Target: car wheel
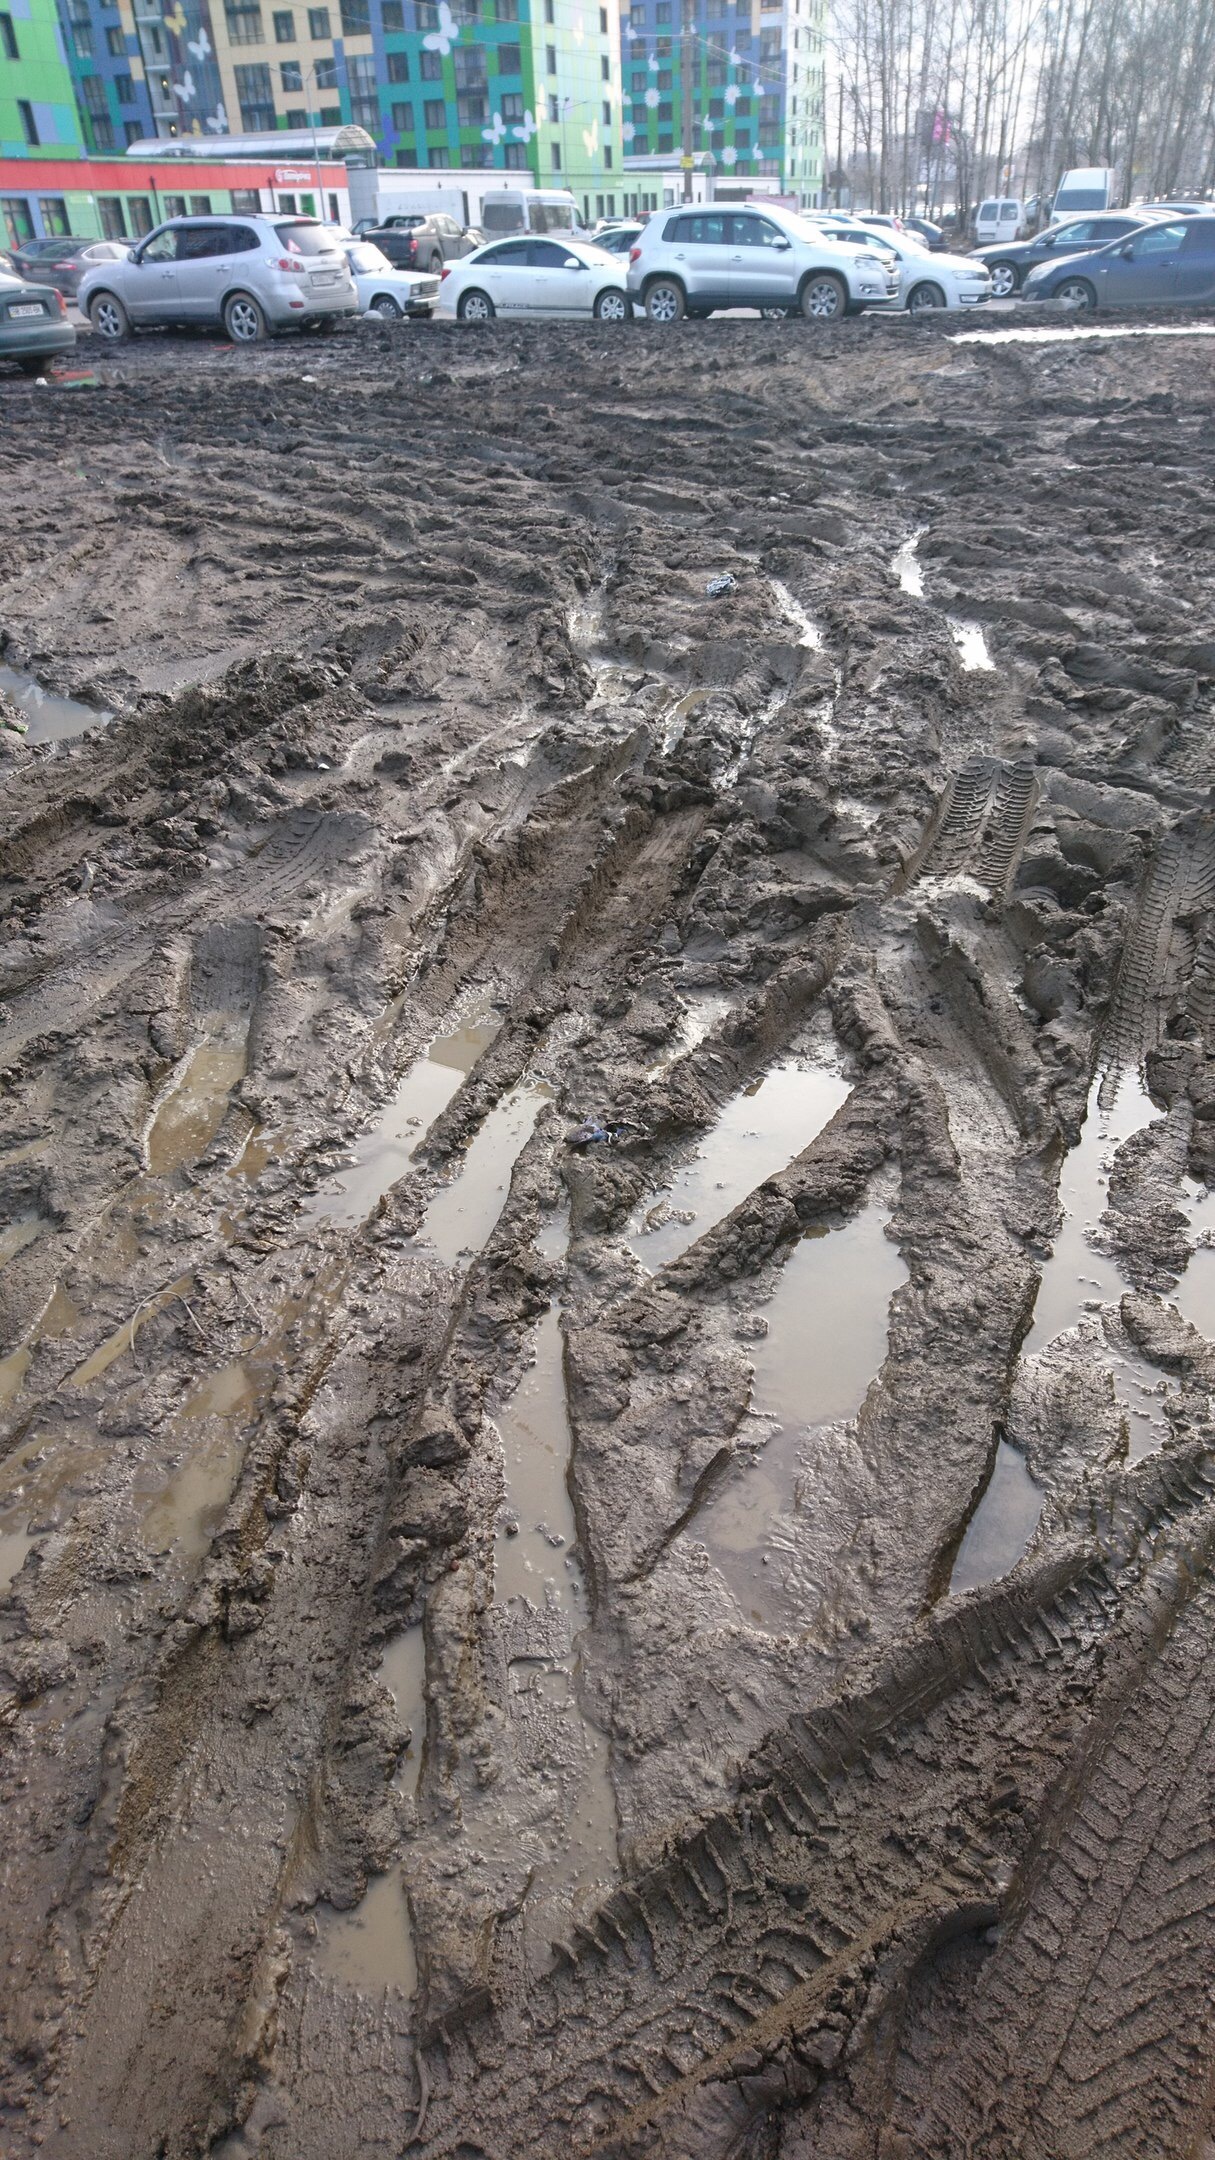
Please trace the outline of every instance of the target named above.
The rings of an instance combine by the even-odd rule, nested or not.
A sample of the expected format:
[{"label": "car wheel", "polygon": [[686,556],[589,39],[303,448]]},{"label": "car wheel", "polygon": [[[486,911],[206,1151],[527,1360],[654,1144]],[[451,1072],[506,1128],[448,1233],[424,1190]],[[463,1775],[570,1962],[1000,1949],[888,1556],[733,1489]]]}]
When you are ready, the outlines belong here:
[{"label": "car wheel", "polygon": [[991,297],[996,298],[1008,298],[1018,290],[1018,274],[1014,265],[1007,262],[1000,262],[990,266],[991,284]]},{"label": "car wheel", "polygon": [[226,333],[234,343],[252,343],[264,340],[267,335],[267,325],[262,309],[250,295],[239,293],[226,300],[223,310],[223,322]]},{"label": "car wheel", "polygon": [[462,294],[457,304],[457,319],[466,322],[485,322],[493,319],[495,312],[494,304],[487,294],[479,289],[471,289]]},{"label": "car wheel", "polygon": [[846,311],[848,296],[842,280],[829,272],[811,275],[803,287],[800,296],[801,315],[807,320],[834,320],[842,317]]},{"label": "car wheel", "polygon": [[686,299],[682,288],[675,280],[659,278],[652,281],[646,290],[645,299],[646,314],[651,322],[666,325],[682,319],[686,312]]},{"label": "car wheel", "polygon": [[444,264],[442,254],[432,254],[428,266],[429,274],[441,275]]},{"label": "car wheel", "polygon": [[908,310],[914,313],[945,308],[947,304],[946,297],[942,289],[936,284],[928,282],[916,286],[909,295],[907,303]]},{"label": "car wheel", "polygon": [[375,297],[370,304],[369,312],[373,313],[388,322],[399,318],[401,311],[396,301],[391,295],[384,294]]},{"label": "car wheel", "polygon": [[629,319],[631,311],[626,295],[615,289],[609,289],[600,293],[595,299],[593,311],[595,319],[612,322],[621,322]]},{"label": "car wheel", "polygon": [[1080,278],[1069,278],[1057,287],[1053,297],[1081,314],[1093,311],[1097,305],[1096,291],[1088,281]]},{"label": "car wheel", "polygon": [[89,318],[95,332],[108,343],[117,343],[130,338],[131,326],[125,309],[117,297],[107,292],[101,292],[91,297],[88,308]]}]

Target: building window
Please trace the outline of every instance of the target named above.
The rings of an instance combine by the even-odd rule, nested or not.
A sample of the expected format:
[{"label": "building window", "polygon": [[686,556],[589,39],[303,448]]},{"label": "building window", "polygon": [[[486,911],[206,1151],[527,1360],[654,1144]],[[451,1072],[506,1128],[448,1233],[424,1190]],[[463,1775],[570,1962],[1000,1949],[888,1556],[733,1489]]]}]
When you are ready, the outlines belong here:
[{"label": "building window", "polygon": [[561,150],[558,144],[551,145],[551,163],[553,171],[559,171],[561,168]]},{"label": "building window", "polygon": [[342,123],[342,114],[340,106],[328,108],[321,107],[319,114],[319,124],[323,127],[339,127]]},{"label": "building window", "polygon": [[521,47],[517,44],[503,44],[498,47],[498,74],[505,76],[514,76],[521,75]]},{"label": "building window", "polygon": [[67,217],[66,204],[63,198],[39,197],[39,205],[44,233],[48,235],[65,235],[69,233],[70,227]]},{"label": "building window", "polygon": [[599,13],[600,21],[600,34],[606,36],[609,30],[608,12],[606,7],[600,7]]},{"label": "building window", "polygon": [[114,75],[114,88],[120,105],[130,106],[135,103],[135,95],[133,78],[127,72]]},{"label": "building window", "polygon": [[309,123],[307,110],[300,108],[288,108],[286,115],[286,125],[289,130],[302,132],[307,129]]},{"label": "building window", "polygon": [[190,214],[196,216],[210,216],[212,209],[212,200],[209,194],[196,195],[189,197]]},{"label": "building window", "polygon": [[410,78],[409,56],[405,50],[393,50],[386,54],[387,78],[392,83],[408,83]]},{"label": "building window", "polygon": [[110,26],[106,31],[107,52],[113,57],[118,58],[125,58],[126,50],[125,37],[121,26]]},{"label": "building window", "polygon": [[428,154],[428,163],[431,169],[448,169],[451,165],[451,152],[445,147],[431,148]]},{"label": "building window", "polygon": [[272,18],[275,41],[280,44],[290,44],[295,42],[294,14],[292,10],[274,11]]},{"label": "building window", "polygon": [[[86,111],[93,118],[104,117],[108,111],[103,78],[93,75],[83,79],[82,86],[83,97]],[[38,140],[35,135],[32,140]]]},{"label": "building window", "polygon": [[104,238],[114,240],[122,240],[128,237],[123,204],[120,197],[99,196],[98,205]]},{"label": "building window", "polygon": [[673,149],[673,138],[670,132],[659,134],[657,140],[657,155],[670,155]]},{"label": "building window", "polygon": [[708,111],[711,120],[723,120],[725,115],[725,102],[723,97],[710,97]]},{"label": "building window", "polygon": [[420,57],[420,75],[422,80],[427,81],[441,80],[443,72],[442,57],[439,53],[431,51],[423,51]]},{"label": "building window", "polygon": [[[233,214],[254,215],[259,214],[260,204],[258,190],[234,189],[231,193],[231,207]],[[183,214],[166,212],[166,214]]]},{"label": "building window", "polygon": [[331,37],[330,14],[328,7],[315,7],[308,10],[309,37],[314,41],[326,41]]},{"label": "building window", "polygon": [[751,145],[751,134],[749,128],[736,128],[734,138],[735,149],[741,153],[745,152],[749,153]]},{"label": "building window", "polygon": [[671,100],[659,104],[658,111],[658,119],[660,124],[664,122],[669,123],[673,121],[673,108]]},{"label": "building window", "polygon": [[734,46],[740,52],[750,51],[753,41],[753,35],[750,29],[740,27],[735,31]]},{"label": "building window", "polygon": [[658,36],[655,41],[655,48],[658,56],[664,58],[671,58],[673,51],[672,39],[668,36]]},{"label": "building window", "polygon": [[443,130],[446,126],[446,108],[444,100],[426,100],[424,106],[424,117],[425,125],[428,130]]},{"label": "building window", "polygon": [[404,31],[404,13],[403,0],[382,0],[381,15],[384,33],[398,33]]},{"label": "building window", "polygon": [[438,28],[438,9],[437,0],[416,0],[415,12],[417,31],[432,31]]},{"label": "building window", "polygon": [[602,108],[602,114],[604,126],[609,128],[612,124],[613,116],[612,107],[610,101],[604,100]]},{"label": "building window", "polygon": [[467,128],[483,126],[488,118],[488,105],[484,95],[477,93],[457,93],[457,121],[459,126]]},{"label": "building window", "polygon": [[670,0],[657,0],[654,17],[656,25],[669,25],[672,21],[672,12]]},{"label": "building window", "polygon": [[405,103],[394,103],[391,108],[392,124],[395,131],[400,134],[408,134],[413,132],[413,116],[412,107]]},{"label": "building window", "polygon": [[166,194],[162,196],[163,212],[165,219],[183,217],[187,214],[186,199],[185,194]]},{"label": "building window", "polygon": [[613,153],[610,145],[604,144],[602,151],[602,158],[605,170],[611,170],[613,166]]},{"label": "building window", "polygon": [[511,123],[523,122],[524,115],[524,100],[522,92],[508,92],[501,97],[501,109],[504,122]]},{"label": "building window", "polygon": [[546,45],[546,70],[549,75],[555,76],[557,72],[557,58],[555,45]]},{"label": "building window", "polygon": [[236,5],[233,0],[225,0],[225,12],[229,41],[234,44],[245,44],[263,41],[263,30],[261,10],[259,5]]},{"label": "building window", "polygon": [[73,23],[71,27],[72,40],[75,53],[79,58],[91,58],[94,51],[92,29],[88,23]]},{"label": "building window", "polygon": [[276,124],[276,118],[270,67],[267,63],[236,65],[233,70],[242,128],[246,133],[272,132]]},{"label": "building window", "polygon": [[736,101],[734,109],[736,119],[749,117],[751,112],[751,97],[741,96]]},{"label": "building window", "polygon": [[377,67],[375,55],[351,56],[347,60],[347,76],[351,99],[351,112],[354,123],[372,131],[382,125],[377,92]]},{"label": "building window", "polygon": [[495,19],[500,23],[513,23],[518,21],[518,0],[495,0]]},{"label": "building window", "polygon": [[286,94],[303,94],[302,64],[298,59],[281,63],[280,69],[281,89]]},{"label": "building window", "polygon": [[611,60],[609,55],[605,54],[601,56],[601,76],[603,80],[610,82],[611,76]]},{"label": "building window", "polygon": [[315,84],[318,91],[329,91],[338,89],[337,62],[333,57],[317,58],[313,72]]},{"label": "building window", "polygon": [[8,13],[0,13],[0,51],[6,59],[15,60],[19,57],[18,48],[12,16]]},{"label": "building window", "polygon": [[760,31],[760,67],[779,64],[781,57],[781,31],[777,29]]},{"label": "building window", "polygon": [[660,91],[671,91],[673,87],[673,71],[669,69],[659,70],[656,79],[657,86]]},{"label": "building window", "polygon": [[719,87],[724,86],[727,80],[727,63],[725,59],[719,58],[710,58],[707,63],[706,74],[707,81],[710,87]]},{"label": "building window", "polygon": [[399,148],[396,155],[396,162],[398,167],[416,169],[418,165],[418,155],[416,147]]},{"label": "building window", "polygon": [[486,54],[484,47],[475,46],[464,49],[457,49],[454,55],[455,81],[457,90],[480,90],[486,88],[487,78]]},{"label": "building window", "polygon": [[556,93],[549,93],[548,100],[548,116],[550,125],[558,125],[560,121],[560,106],[558,97]]},{"label": "building window", "polygon": [[141,237],[152,231],[154,224],[151,204],[148,198],[140,196],[133,196],[128,199],[127,207],[132,235]]},{"label": "building window", "polygon": [[554,0],[545,0],[545,23],[551,25],[555,23],[555,13]]},{"label": "building window", "polygon": [[646,71],[638,70],[631,75],[631,87],[635,96],[643,96],[645,90],[648,86],[648,75]]},{"label": "building window", "polygon": [[11,197],[0,199],[0,210],[3,214],[4,227],[9,243],[15,247],[34,236],[32,215],[25,198]]},{"label": "building window", "polygon": [[370,35],[370,7],[369,0],[340,0],[340,18],[343,37],[349,38]]},{"label": "building window", "polygon": [[525,145],[517,143],[506,145],[504,156],[504,164],[507,169],[516,170],[525,170],[529,167]]}]

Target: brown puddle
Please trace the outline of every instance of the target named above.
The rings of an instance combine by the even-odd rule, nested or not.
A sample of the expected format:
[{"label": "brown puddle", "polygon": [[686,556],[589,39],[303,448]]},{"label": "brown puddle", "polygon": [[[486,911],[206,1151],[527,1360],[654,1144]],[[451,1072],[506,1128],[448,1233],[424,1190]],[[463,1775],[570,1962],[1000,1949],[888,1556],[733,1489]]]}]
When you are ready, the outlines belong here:
[{"label": "brown puddle", "polygon": [[530,1138],[543,1105],[551,1096],[551,1090],[543,1083],[515,1088],[488,1114],[467,1149],[453,1178],[435,1193],[418,1232],[419,1239],[432,1245],[446,1265],[454,1266],[462,1256],[477,1254],[489,1239],[506,1202],[515,1161]]},{"label": "brown puddle", "polygon": [[349,1227],[364,1221],[380,1198],[401,1178],[425,1136],[501,1029],[501,1021],[482,1004],[464,1025],[436,1036],[425,1052],[415,1060],[369,1130],[356,1142],[351,1161],[304,1203],[302,1213],[306,1219],[322,1219]]},{"label": "brown puddle", "polygon": [[1036,1529],[1043,1506],[1043,1492],[1030,1475],[1022,1455],[1001,1438],[998,1444],[990,1480],[964,1535],[951,1576],[949,1595],[998,1580],[1012,1569],[1022,1557]]},{"label": "brown puddle", "polygon": [[416,1989],[417,1971],[410,1914],[400,1877],[395,1869],[369,1880],[367,1890],[357,1906],[344,1912],[324,1904],[315,1908],[319,1932],[314,1954],[317,1969],[328,1977],[367,1992],[379,1992],[392,1987],[411,1997]]},{"label": "brown puddle", "polygon": [[18,1218],[0,1229],[0,1267],[5,1265],[47,1229],[51,1226],[46,1218],[35,1214]]},{"label": "brown puddle", "polygon": [[772,1068],[729,1102],[690,1160],[683,1165],[663,1192],[645,1201],[632,1218],[627,1236],[631,1249],[650,1271],[658,1270],[683,1253],[765,1180],[786,1168],[823,1130],[849,1095],[851,1084],[831,1067],[801,1059],[787,1059]]},{"label": "brown puddle", "polygon": [[100,1376],[120,1357],[133,1351],[140,1325],[164,1309],[177,1297],[189,1291],[193,1278],[187,1274],[145,1302],[69,1376],[70,1385],[83,1388]]},{"label": "brown puddle", "polygon": [[165,1175],[196,1162],[211,1143],[223,1122],[232,1088],[243,1078],[246,1068],[246,1051],[243,1041],[237,1046],[215,1042],[202,1043],[189,1053],[154,1116],[146,1137],[146,1162],[152,1175]]},{"label": "brown puddle", "polygon": [[890,1299],[909,1277],[897,1247],[886,1235],[889,1211],[873,1203],[838,1230],[815,1231],[802,1238],[784,1264],[773,1295],[764,1309],[769,1334],[754,1346],[751,1408],[773,1424],[765,1444],[739,1453],[721,1483],[690,1520],[686,1535],[708,1549],[748,1618],[765,1627],[788,1630],[813,1625],[819,1594],[797,1534],[798,1514],[814,1515],[815,1460],[838,1443],[829,1428],[856,1415],[886,1356]]},{"label": "brown puddle", "polygon": [[234,1428],[211,1436],[179,1466],[145,1510],[142,1527],[143,1541],[150,1552],[163,1553],[175,1548],[182,1560],[192,1563],[203,1556],[224,1515],[239,1475],[245,1450],[236,1433],[255,1403],[255,1390],[247,1367],[238,1360],[206,1376],[186,1399],[178,1415],[185,1420],[213,1418]]}]

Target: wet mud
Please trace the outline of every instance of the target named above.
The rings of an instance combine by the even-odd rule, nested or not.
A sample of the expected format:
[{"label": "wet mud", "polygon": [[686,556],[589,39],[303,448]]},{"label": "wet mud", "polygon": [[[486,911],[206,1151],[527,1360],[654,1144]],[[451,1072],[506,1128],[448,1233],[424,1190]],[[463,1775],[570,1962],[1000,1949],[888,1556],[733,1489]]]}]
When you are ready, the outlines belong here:
[{"label": "wet mud", "polygon": [[786,324],[368,333],[244,354],[185,339],[137,345],[72,395],[0,383],[5,500],[26,506],[0,560],[0,706],[38,724],[0,727],[0,1971],[0,2150],[22,2160],[505,2160],[578,2154],[670,2160],[1118,2160],[1203,2154],[1211,2142],[1215,1666],[1215,595],[1210,566],[1215,450],[1203,339],[1178,321],[1166,336],[1000,335],[865,320],[803,335]]}]

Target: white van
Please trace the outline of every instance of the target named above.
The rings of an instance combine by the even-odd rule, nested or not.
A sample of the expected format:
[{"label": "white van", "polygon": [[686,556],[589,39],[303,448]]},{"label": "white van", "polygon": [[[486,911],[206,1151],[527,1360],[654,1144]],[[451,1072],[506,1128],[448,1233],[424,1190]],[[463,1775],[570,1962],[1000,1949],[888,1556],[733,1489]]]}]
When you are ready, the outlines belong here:
[{"label": "white van", "polygon": [[495,189],[486,191],[482,201],[479,222],[487,240],[526,231],[585,233],[584,219],[572,193],[558,189]]},{"label": "white van", "polygon": [[975,245],[984,246],[1016,241],[1024,236],[1028,229],[1025,204],[1020,199],[1004,198],[989,198],[980,203],[975,215]]},{"label": "white van", "polygon": [[1063,174],[1051,207],[1051,223],[1056,224],[1079,214],[1105,211],[1115,206],[1116,178],[1114,168],[1072,168]]}]

